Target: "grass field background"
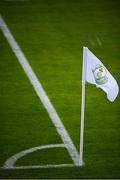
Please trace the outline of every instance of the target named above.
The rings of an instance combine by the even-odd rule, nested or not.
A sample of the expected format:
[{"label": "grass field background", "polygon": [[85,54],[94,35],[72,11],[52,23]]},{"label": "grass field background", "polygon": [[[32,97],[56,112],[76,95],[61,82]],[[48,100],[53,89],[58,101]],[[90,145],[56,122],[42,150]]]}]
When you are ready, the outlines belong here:
[{"label": "grass field background", "polygon": [[[20,1],[0,0],[0,13],[6,22],[11,31],[28,59],[38,78],[42,84],[78,150],[79,150],[80,117],[81,99],[81,85],[82,63],[82,47],[87,46],[97,57],[101,59],[103,63],[117,80],[120,85],[120,4],[118,0],[103,0],[99,1],[95,0],[87,1],[89,0],[50,0],[30,0]],[[62,142],[47,113],[43,106],[39,100],[21,67],[3,35],[0,30],[0,167],[11,156],[20,151],[37,146],[49,144],[58,144]],[[92,85],[87,84],[86,89],[85,131],[84,156],[85,166],[81,168],[74,167],[51,169],[17,170],[0,170],[0,178],[27,178],[41,178],[48,179],[71,178],[75,179],[79,178],[120,178],[120,95],[113,104],[108,101],[104,92]],[[16,165],[28,165],[66,163],[72,162],[66,149],[56,149],[39,151],[20,159]]]}]

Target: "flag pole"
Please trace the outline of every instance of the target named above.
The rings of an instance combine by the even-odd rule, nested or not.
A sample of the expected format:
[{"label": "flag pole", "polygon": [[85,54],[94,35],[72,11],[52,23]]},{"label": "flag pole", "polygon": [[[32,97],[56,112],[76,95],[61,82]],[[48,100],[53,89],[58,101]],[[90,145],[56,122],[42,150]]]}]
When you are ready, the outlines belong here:
[{"label": "flag pole", "polygon": [[86,64],[87,66],[85,57],[86,55],[85,53],[86,47],[83,47],[83,61],[82,76],[82,90],[81,105],[81,126],[80,130],[81,128],[80,133],[80,149],[79,162],[79,166],[83,166],[84,165],[83,156],[83,151],[84,137],[84,119],[85,105],[85,92],[86,76],[85,78],[86,74]]},{"label": "flag pole", "polygon": [[82,81],[82,94],[81,109],[81,126],[80,130],[81,128],[80,133],[80,151],[79,162],[79,166],[80,166],[84,165],[83,158],[83,151],[84,137],[84,117],[85,103],[85,83],[86,82]]}]

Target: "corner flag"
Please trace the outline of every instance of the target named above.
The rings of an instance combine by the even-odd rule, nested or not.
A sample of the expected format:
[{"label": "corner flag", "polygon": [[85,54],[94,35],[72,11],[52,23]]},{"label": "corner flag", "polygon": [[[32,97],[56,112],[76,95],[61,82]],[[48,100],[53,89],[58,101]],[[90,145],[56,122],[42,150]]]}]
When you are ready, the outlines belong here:
[{"label": "corner flag", "polygon": [[100,60],[86,47],[84,47],[83,50],[84,55],[83,64],[83,73],[82,80],[85,81],[86,81],[92,84],[95,84],[97,88],[101,88],[102,89],[106,92],[108,100],[112,102],[116,99],[117,95],[118,95],[119,89],[118,85],[116,81],[109,71],[106,68]]},{"label": "corner flag", "polygon": [[112,102],[116,99],[117,95],[118,95],[119,89],[118,85],[116,81],[112,75],[110,73],[99,59],[86,47],[84,47],[83,50],[83,61],[82,78],[82,92],[81,109],[81,123],[80,140],[80,151],[79,162],[79,166],[83,166],[84,165],[83,156],[83,148],[84,130],[84,119],[85,101],[85,86],[86,80],[88,83],[95,84],[97,88],[101,88],[102,90],[106,92],[108,100]]}]

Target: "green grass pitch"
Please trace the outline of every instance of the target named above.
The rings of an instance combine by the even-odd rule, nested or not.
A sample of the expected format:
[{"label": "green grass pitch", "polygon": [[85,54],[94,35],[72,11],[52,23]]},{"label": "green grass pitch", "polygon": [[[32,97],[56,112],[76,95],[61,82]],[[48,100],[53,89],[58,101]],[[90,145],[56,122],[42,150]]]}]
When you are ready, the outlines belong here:
[{"label": "green grass pitch", "polygon": [[[81,100],[82,55],[82,47],[86,46],[99,58],[120,84],[120,45],[119,41],[120,37],[120,4],[118,0],[103,0],[99,1],[95,0],[32,0],[0,0],[0,13],[4,19],[29,61],[37,76],[51,100],[76,147],[79,151],[80,116]],[[26,149],[42,145],[51,144],[61,144],[62,142],[44,107],[38,98],[24,72],[18,62],[7,41],[0,30],[0,168],[6,160],[16,153]],[[101,90],[92,85],[86,84],[86,91],[85,129],[84,154],[85,167],[72,167],[43,169],[23,170],[6,170],[0,169],[0,179],[14,178],[35,179],[33,178],[48,179],[71,179],[90,178],[94,179],[111,178],[120,178],[120,97],[119,95],[114,103],[110,103],[107,99],[105,93]],[[59,164],[64,163],[73,163],[68,153],[65,149],[60,149],[56,148],[37,152],[26,156],[17,161],[17,165]]]}]

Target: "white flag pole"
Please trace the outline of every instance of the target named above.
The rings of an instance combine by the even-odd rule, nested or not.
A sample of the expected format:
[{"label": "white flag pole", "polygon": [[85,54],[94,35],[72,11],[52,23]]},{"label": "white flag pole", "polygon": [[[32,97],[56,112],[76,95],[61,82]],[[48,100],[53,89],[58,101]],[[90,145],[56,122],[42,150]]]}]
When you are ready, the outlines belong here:
[{"label": "white flag pole", "polygon": [[86,59],[86,47],[83,47],[83,61],[82,76],[82,90],[81,105],[81,126],[80,130],[81,128],[80,133],[80,151],[79,162],[79,166],[83,166],[84,165],[83,156],[83,151],[84,137],[84,118],[85,104],[85,89],[86,75],[86,64],[87,66]]}]

